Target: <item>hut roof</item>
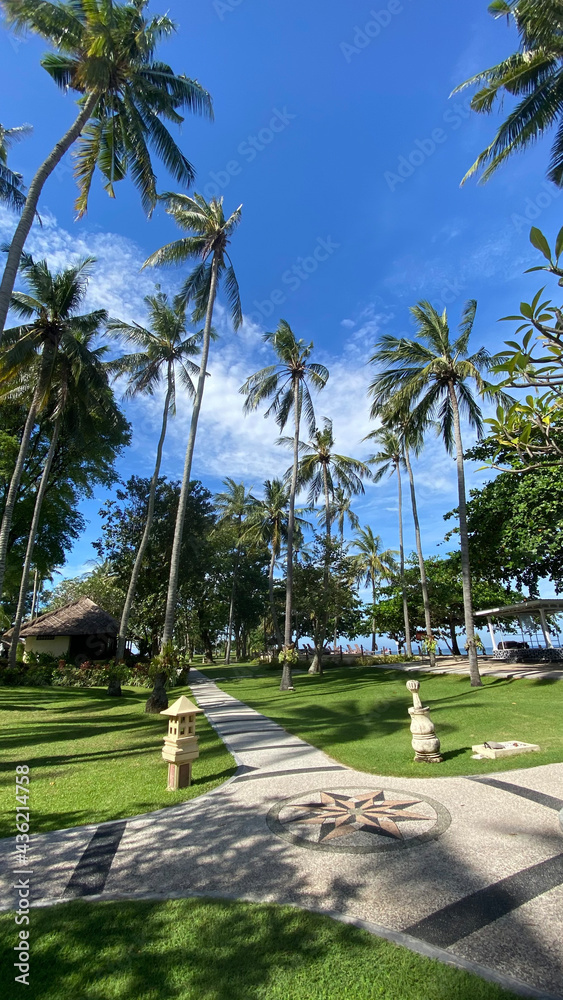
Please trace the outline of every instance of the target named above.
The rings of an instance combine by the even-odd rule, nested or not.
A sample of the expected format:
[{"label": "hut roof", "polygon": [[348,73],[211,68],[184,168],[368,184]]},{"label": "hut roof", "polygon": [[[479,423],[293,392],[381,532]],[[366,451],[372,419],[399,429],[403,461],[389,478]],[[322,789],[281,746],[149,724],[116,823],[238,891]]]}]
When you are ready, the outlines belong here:
[{"label": "hut roof", "polygon": [[[83,597],[54,611],[43,614],[22,627],[20,634],[22,638],[34,636],[46,638],[55,636],[92,635],[103,633],[110,635],[118,635],[119,629],[119,623],[109,614],[88,598]],[[7,639],[11,638],[12,629],[4,634]]]}]

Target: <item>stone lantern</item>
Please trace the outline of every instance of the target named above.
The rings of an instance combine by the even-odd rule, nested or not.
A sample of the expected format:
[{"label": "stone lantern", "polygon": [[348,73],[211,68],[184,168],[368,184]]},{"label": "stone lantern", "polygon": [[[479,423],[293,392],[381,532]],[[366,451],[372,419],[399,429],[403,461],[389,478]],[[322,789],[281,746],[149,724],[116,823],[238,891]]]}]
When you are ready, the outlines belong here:
[{"label": "stone lantern", "polygon": [[413,706],[408,709],[411,720],[410,730],[412,735],[412,746],[415,751],[414,760],[429,763],[442,762],[443,758],[440,753],[440,742],[436,735],[435,728],[430,716],[428,707],[423,706],[419,695],[420,683],[414,680],[409,680],[406,685],[407,689],[411,692],[413,699]]},{"label": "stone lantern", "polygon": [[199,749],[196,734],[196,714],[203,714],[203,710],[198,708],[185,696],[181,696],[177,701],[161,713],[169,718],[168,732],[165,738],[161,757],[168,763],[168,779],[167,790],[173,790],[188,787],[191,783],[192,762],[199,757]]}]

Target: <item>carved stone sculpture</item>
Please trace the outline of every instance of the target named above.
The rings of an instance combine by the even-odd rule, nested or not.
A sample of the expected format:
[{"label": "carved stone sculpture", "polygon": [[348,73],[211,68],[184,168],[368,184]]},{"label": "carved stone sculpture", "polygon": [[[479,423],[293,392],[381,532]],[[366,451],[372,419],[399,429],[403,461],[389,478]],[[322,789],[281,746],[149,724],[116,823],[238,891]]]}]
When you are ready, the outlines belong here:
[{"label": "carved stone sculpture", "polygon": [[411,719],[412,746],[415,751],[414,761],[422,761],[430,763],[442,762],[443,758],[440,753],[440,742],[436,735],[434,725],[430,717],[429,708],[423,706],[419,695],[420,683],[414,680],[409,680],[406,685],[413,697],[413,707],[408,709]]}]

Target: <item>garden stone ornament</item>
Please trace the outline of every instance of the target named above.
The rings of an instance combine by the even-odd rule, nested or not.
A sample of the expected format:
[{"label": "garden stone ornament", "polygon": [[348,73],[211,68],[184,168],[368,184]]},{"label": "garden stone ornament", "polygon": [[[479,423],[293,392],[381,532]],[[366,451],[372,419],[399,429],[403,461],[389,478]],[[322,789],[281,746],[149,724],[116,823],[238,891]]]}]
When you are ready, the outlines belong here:
[{"label": "garden stone ornament", "polygon": [[443,758],[440,753],[440,742],[436,735],[434,725],[430,717],[429,708],[423,706],[419,695],[420,683],[415,680],[409,680],[406,684],[407,689],[413,694],[413,706],[408,709],[411,720],[410,730],[412,734],[412,745],[415,752],[414,761],[423,762],[433,763],[442,762]]}]

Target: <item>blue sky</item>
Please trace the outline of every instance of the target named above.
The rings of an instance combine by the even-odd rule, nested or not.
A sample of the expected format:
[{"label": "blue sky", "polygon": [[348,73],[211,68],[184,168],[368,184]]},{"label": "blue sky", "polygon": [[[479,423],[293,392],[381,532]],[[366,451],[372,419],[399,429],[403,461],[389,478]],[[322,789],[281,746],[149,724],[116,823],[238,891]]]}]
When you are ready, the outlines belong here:
[{"label": "blue sky", "polygon": [[[315,343],[315,355],[331,369],[330,383],[315,405],[318,417],[332,416],[338,450],[363,458],[370,453],[362,438],[370,429],[365,391],[370,375],[366,362],[380,331],[410,334],[409,306],[424,297],[447,309],[456,324],[465,298],[477,298],[479,307],[473,345],[497,349],[511,330],[497,321],[538,285],[537,278],[521,274],[536,258],[527,238],[532,219],[551,238],[560,226],[557,192],[546,180],[547,142],[508,165],[487,186],[459,185],[462,175],[493,135],[496,119],[469,114],[466,94],[448,99],[454,85],[513,51],[517,41],[504,22],[491,19],[485,0],[453,5],[445,0],[392,0],[386,3],[285,0],[154,0],[152,10],[168,9],[180,29],[162,53],[176,70],[198,79],[213,95],[216,123],[188,117],[181,132],[182,147],[198,170],[195,189],[211,196],[221,192],[230,211],[243,202],[243,220],[231,247],[247,319],[242,332],[234,334],[220,305],[216,321],[222,337],[213,350],[193,473],[214,491],[227,474],[259,489],[263,480],[286,470],[289,456],[276,447],[277,427],[259,415],[243,418],[238,388],[248,374],[269,361],[260,336],[283,316],[300,336]],[[149,222],[129,181],[119,184],[114,202],[95,181],[87,218],[74,222],[72,164],[68,157],[44,190],[41,207],[45,227],[33,231],[28,248],[59,266],[90,252],[100,261],[89,299],[123,319],[144,319],[143,297],[159,282],[173,290],[182,275],[168,271],[138,273],[144,258],[176,235],[172,221],[159,209]],[[33,124],[33,136],[15,148],[11,164],[28,180],[76,114],[72,97],[60,94],[38,63],[45,46],[35,39],[15,40],[4,30],[0,36],[3,93],[11,95],[1,115],[5,125]],[[441,515],[455,505],[455,465],[438,441],[430,441],[416,468],[426,552],[436,551],[447,527]],[[120,461],[120,476],[150,475],[162,399],[158,396],[125,407],[134,427],[134,443]],[[395,482],[369,485],[356,507],[360,518],[382,536],[385,547],[397,545]],[[180,478],[190,409],[182,400],[165,449],[164,473]],[[105,497],[84,504],[89,529],[70,555],[64,575],[81,571],[94,554],[90,543],[99,533],[98,509]],[[7,239],[14,221],[4,212],[0,217],[1,238]],[[468,469],[469,486],[480,485],[484,474]],[[158,169],[160,190],[173,186],[163,169]],[[415,548],[410,519],[406,526],[407,549]]]}]

